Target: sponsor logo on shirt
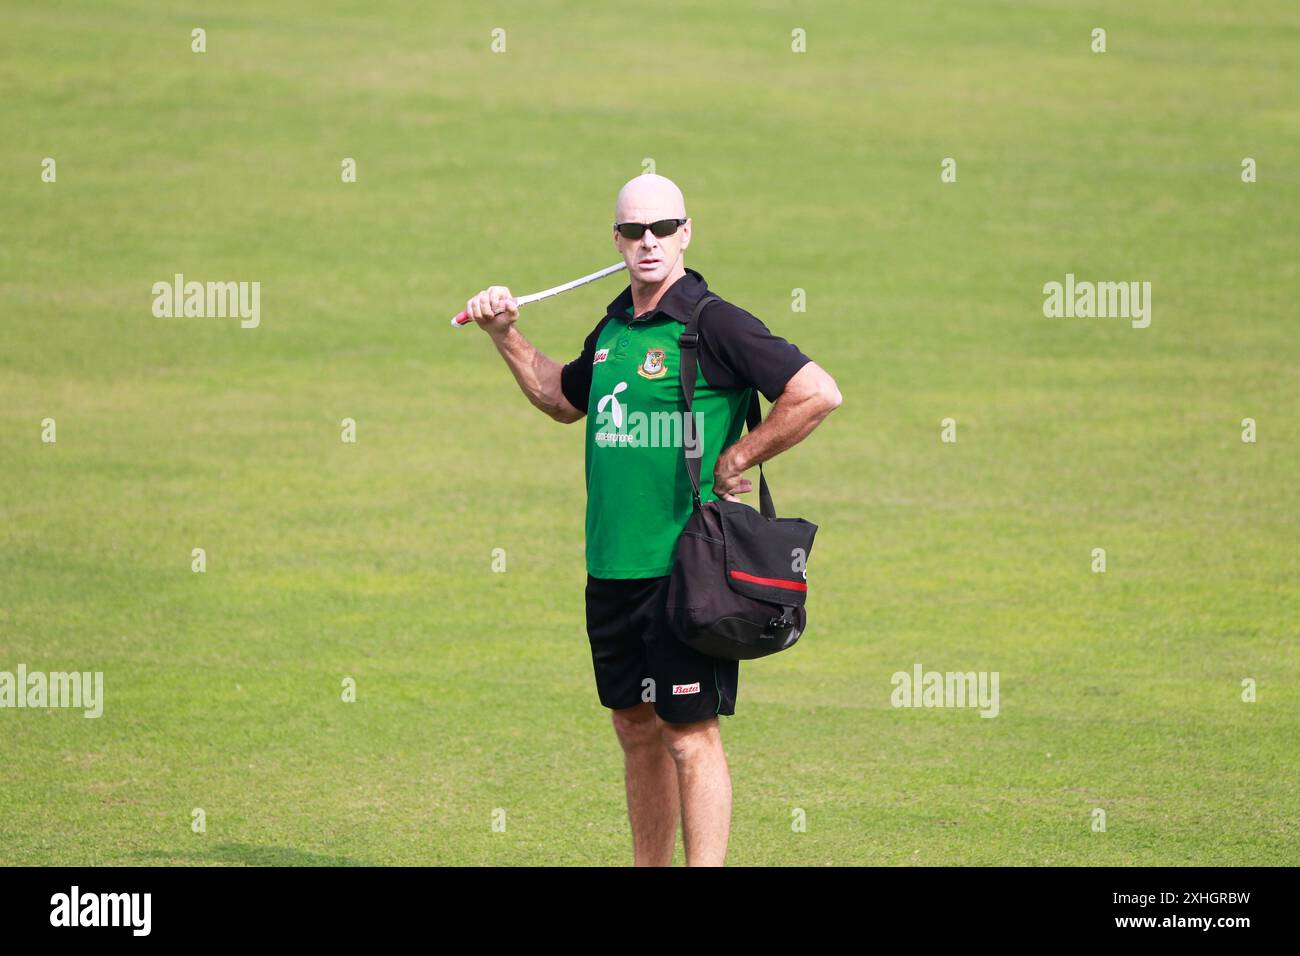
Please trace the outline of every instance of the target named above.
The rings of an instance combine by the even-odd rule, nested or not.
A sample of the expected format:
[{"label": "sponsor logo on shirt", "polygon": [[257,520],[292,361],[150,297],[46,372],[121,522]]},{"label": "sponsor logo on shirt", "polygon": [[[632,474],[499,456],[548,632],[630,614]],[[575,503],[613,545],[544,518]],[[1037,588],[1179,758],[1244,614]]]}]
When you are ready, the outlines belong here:
[{"label": "sponsor logo on shirt", "polygon": [[608,348],[597,350],[594,355],[593,364],[598,364],[607,360],[609,351]]},{"label": "sponsor logo on shirt", "polygon": [[700,692],[700,682],[696,682],[689,684],[674,684],[672,689],[673,695],[685,695],[696,694]]},{"label": "sponsor logo on shirt", "polygon": [[[621,429],[623,424],[624,416],[623,412],[624,406],[617,400],[616,396],[627,389],[627,382],[619,382],[614,387],[611,392],[600,399],[597,406],[598,416],[603,417],[607,414],[614,431]],[[610,409],[608,413],[606,408]]]},{"label": "sponsor logo on shirt", "polygon": [[616,397],[629,388],[625,380],[614,385],[611,392],[599,398],[593,419],[597,429],[592,437],[597,448],[623,447],[682,448],[686,457],[699,459],[702,454],[704,415],[698,411],[690,415],[680,411],[657,411],[649,413],[630,409]]}]

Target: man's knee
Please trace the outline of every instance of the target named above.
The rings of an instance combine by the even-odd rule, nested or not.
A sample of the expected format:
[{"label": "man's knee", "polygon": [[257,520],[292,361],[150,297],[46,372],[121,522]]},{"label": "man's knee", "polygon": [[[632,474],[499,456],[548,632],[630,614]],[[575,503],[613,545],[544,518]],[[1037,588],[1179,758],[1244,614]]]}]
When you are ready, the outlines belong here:
[{"label": "man's knee", "polygon": [[662,722],[659,734],[665,746],[677,762],[687,761],[704,752],[712,752],[721,746],[718,718],[712,717],[705,720],[682,724]]},{"label": "man's knee", "polygon": [[659,719],[655,713],[653,704],[644,702],[632,707],[611,710],[611,716],[618,739],[625,750],[659,743]]}]

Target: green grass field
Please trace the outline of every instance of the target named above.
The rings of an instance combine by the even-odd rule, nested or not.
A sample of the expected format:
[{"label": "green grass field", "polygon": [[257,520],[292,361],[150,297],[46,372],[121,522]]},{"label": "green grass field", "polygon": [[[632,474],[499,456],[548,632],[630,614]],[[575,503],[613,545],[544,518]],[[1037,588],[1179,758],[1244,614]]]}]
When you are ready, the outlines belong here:
[{"label": "green grass field", "polygon": [[[1300,385],[1297,244],[1300,207],[1300,10],[1275,2],[1045,2],[748,4],[416,3],[294,3],[172,10],[147,2],[9,4],[0,49],[0,669],[103,671],[104,717],[61,709],[0,709],[0,864],[623,864],[631,861],[619,748],[595,692],[583,619],[582,435],[533,411],[480,331],[451,332],[446,319],[491,281],[529,292],[616,261],[607,233],[616,189],[649,159],[683,186],[696,233],[686,262],[832,372],[846,400],[820,431],[769,469],[779,509],[819,523],[808,636],[790,653],[742,666],[737,714],[722,723],[735,790],[730,864],[1299,864]],[[1153,321],[1044,318],[1042,286],[1065,277],[1152,282]],[[925,669],[1000,672],[1001,713],[891,707],[891,674]],[[185,278],[261,282],[261,323],[152,315],[152,283]],[[609,280],[526,311],[520,327],[550,356],[569,360],[621,285]],[[192,28],[207,29],[207,53],[190,52]],[[1092,28],[1107,29],[1108,52],[1091,52]],[[957,443],[939,441],[944,417],[957,420]],[[957,182],[939,181],[944,157],[957,159]],[[340,181],[343,158],[357,160],[357,183]],[[339,440],[343,418],[356,419],[357,443]],[[807,53],[791,52],[792,29],[807,30]],[[1242,183],[1243,158],[1257,160],[1258,182]]]}]

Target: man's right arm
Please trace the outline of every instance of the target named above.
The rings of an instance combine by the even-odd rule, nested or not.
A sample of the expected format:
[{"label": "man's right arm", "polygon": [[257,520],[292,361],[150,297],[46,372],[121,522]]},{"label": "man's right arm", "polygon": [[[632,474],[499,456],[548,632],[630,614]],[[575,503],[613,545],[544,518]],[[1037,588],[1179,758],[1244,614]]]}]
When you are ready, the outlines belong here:
[{"label": "man's right arm", "polygon": [[586,410],[579,410],[566,398],[562,388],[562,365],[539,352],[514,326],[518,315],[518,305],[506,287],[493,286],[467,301],[466,311],[473,320],[486,331],[513,374],[521,390],[533,405],[553,419],[563,423],[573,423],[584,417]]}]

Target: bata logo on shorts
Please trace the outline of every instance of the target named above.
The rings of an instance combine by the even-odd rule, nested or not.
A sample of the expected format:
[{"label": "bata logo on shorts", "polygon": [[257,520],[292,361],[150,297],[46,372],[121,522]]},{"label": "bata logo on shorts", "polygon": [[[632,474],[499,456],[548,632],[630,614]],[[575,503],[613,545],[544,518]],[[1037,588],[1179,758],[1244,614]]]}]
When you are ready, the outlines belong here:
[{"label": "bata logo on shorts", "polygon": [[594,354],[593,365],[606,361],[608,357],[609,349],[598,349]]},{"label": "bata logo on shorts", "polygon": [[679,695],[683,695],[696,694],[700,692],[700,682],[681,685],[673,685],[672,690],[674,696]]}]

